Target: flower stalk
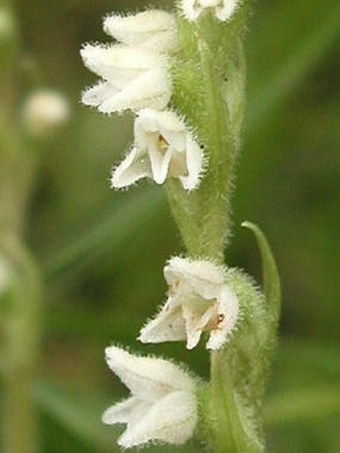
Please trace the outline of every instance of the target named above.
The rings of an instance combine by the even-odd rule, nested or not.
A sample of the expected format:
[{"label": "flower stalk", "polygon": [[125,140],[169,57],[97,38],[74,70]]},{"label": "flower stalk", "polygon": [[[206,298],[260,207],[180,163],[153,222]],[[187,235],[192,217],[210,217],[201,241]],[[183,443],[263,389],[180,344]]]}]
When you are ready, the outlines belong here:
[{"label": "flower stalk", "polygon": [[[164,269],[164,275],[169,287],[167,300],[156,315],[141,329],[139,340],[146,344],[168,341],[185,341],[188,349],[194,348],[205,334],[209,335],[206,346],[211,352],[211,378],[209,384],[196,386],[199,413],[197,435],[214,453],[258,453],[264,451],[262,405],[265,382],[278,324],[280,301],[280,287],[275,261],[263,233],[252,223],[243,224],[254,232],[262,257],[264,295],[247,273],[225,266],[225,249],[231,234],[231,200],[235,177],[235,169],[240,148],[245,100],[246,65],[243,49],[243,37],[251,0],[179,0],[177,14],[162,13],[154,10],[125,17],[114,15],[104,20],[104,29],[122,44],[109,47],[87,45],[81,50],[85,65],[107,81],[83,92],[83,102],[108,113],[130,109],[136,114],[134,147],[113,171],[111,182],[114,188],[126,187],[147,176],[159,184],[165,184],[171,210],[179,228],[187,257],[171,257]],[[144,427],[143,438],[133,446],[160,439],[146,427],[150,415],[147,411],[140,420]],[[162,46],[150,49],[146,58],[145,49],[160,37]],[[141,80],[154,81],[136,94],[135,86],[141,87]],[[166,78],[155,77],[160,66]],[[165,45],[164,36],[171,36],[171,45]],[[177,445],[176,436],[166,439],[170,443]],[[130,416],[119,420],[129,425]],[[163,26],[157,20],[157,16],[164,19]],[[119,370],[112,370],[121,378]],[[114,417],[113,424],[120,421]]]}]

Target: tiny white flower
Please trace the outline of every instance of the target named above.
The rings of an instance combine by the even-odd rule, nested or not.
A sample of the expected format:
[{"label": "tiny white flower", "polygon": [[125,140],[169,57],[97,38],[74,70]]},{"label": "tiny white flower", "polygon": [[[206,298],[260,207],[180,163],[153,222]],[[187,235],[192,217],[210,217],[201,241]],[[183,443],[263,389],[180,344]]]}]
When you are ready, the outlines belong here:
[{"label": "tiny white flower", "polygon": [[209,332],[210,334],[207,344],[208,349],[216,350],[221,348],[228,339],[235,328],[239,315],[239,305],[237,297],[228,285],[224,283],[225,277],[224,269],[206,260],[192,260],[176,257],[173,257],[164,268],[165,279],[169,285],[169,296],[167,301],[155,318],[149,322],[142,328],[139,339],[144,343],[157,343],[167,341],[174,341],[187,340],[187,348],[192,349],[197,345],[203,332]]},{"label": "tiny white flower", "polygon": [[195,383],[188,373],[172,363],[166,360],[133,355],[122,349],[113,346],[106,349],[106,361],[111,369],[129,389],[131,393],[130,397],[106,410],[103,415],[103,423],[110,424],[122,423],[127,425],[127,429],[118,440],[118,444],[124,448],[130,448],[148,443],[153,441],[164,442],[177,445],[183,444],[192,437],[197,421],[197,405],[195,393]]},{"label": "tiny white flower", "polygon": [[147,10],[133,15],[123,16],[118,14],[114,14],[106,17],[104,21],[104,31],[123,44],[129,46],[134,46],[143,47],[158,52],[171,52],[176,50],[177,46],[176,21],[173,14],[160,10]]},{"label": "tiny white flower", "polygon": [[197,20],[203,10],[209,8],[213,10],[216,17],[221,21],[225,21],[229,20],[236,10],[240,3],[240,0],[182,0],[182,8],[184,15],[188,20],[193,21]]},{"label": "tiny white flower", "polygon": [[22,119],[25,129],[33,136],[37,138],[44,138],[54,132],[57,128],[66,123],[70,116],[70,107],[67,98],[61,93],[56,90],[49,89],[41,89],[31,93],[24,103],[22,110]]},{"label": "tiny white flower", "polygon": [[86,66],[92,71],[104,79],[94,86],[88,89],[83,93],[82,100],[84,104],[97,107],[100,112],[105,113],[121,112],[127,109],[138,110],[147,107],[162,109],[166,106],[171,96],[171,84],[166,65],[166,58],[156,53],[136,47],[92,45],[85,45],[81,51],[81,55]]},{"label": "tiny white flower", "polygon": [[202,171],[203,161],[203,154],[202,150],[185,124],[174,112],[168,111],[159,112],[152,109],[142,109],[136,119],[134,128],[135,140],[133,148],[120,165],[114,170],[111,181],[112,187],[119,188],[128,186],[140,179],[146,177],[152,178],[158,184],[162,184],[169,177],[175,177],[179,179],[185,190],[197,189]]}]

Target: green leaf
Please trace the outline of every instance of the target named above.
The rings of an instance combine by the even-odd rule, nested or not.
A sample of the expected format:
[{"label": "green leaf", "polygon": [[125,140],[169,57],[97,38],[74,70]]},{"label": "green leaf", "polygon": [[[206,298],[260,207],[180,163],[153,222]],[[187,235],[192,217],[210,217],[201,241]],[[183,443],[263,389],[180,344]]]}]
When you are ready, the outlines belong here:
[{"label": "green leaf", "polygon": [[242,226],[251,230],[254,232],[260,251],[262,260],[263,282],[263,288],[266,299],[267,307],[271,320],[272,333],[276,331],[280,314],[281,298],[281,288],[279,275],[276,263],[272,251],[266,238],[260,229],[253,223],[247,221],[242,223]]}]

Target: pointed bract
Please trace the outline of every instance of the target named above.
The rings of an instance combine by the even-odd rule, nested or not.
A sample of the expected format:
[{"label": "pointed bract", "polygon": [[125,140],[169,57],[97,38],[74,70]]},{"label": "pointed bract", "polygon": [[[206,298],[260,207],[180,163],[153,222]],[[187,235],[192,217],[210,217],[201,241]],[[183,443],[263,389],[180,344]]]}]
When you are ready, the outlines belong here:
[{"label": "pointed bract", "polygon": [[197,345],[203,332],[210,332],[207,348],[213,350],[218,350],[226,343],[237,324],[239,316],[239,305],[237,296],[224,282],[225,275],[224,269],[206,260],[192,260],[175,257],[170,260],[164,270],[164,274],[169,286],[169,297],[157,316],[146,324],[142,329],[139,338],[143,343],[157,343],[165,341],[174,341],[187,340],[187,348],[191,349]]},{"label": "pointed bract", "polygon": [[107,363],[111,369],[129,389],[132,396],[106,410],[103,415],[103,422],[107,424],[125,423],[128,427],[118,440],[118,444],[124,448],[130,448],[154,441],[166,442],[171,444],[178,445],[185,443],[193,434],[197,420],[197,405],[195,393],[195,382],[187,373],[169,361],[147,357],[139,357],[117,347],[110,347],[105,350]]},{"label": "pointed bract", "polygon": [[129,46],[137,46],[149,49],[160,53],[165,52],[174,52],[177,48],[177,38],[175,17],[170,13],[160,10],[147,10],[133,15],[124,16],[117,14],[110,15],[105,18],[103,27],[105,32],[123,44]]},{"label": "pointed bract", "polygon": [[184,122],[173,112],[167,111],[161,112],[151,109],[142,109],[135,121],[135,142],[133,148],[124,160],[113,172],[111,182],[113,187],[118,188],[127,187],[143,177],[150,177],[158,184],[163,184],[168,177],[174,177],[179,179],[184,189],[192,190],[198,187],[203,166],[203,152]]}]

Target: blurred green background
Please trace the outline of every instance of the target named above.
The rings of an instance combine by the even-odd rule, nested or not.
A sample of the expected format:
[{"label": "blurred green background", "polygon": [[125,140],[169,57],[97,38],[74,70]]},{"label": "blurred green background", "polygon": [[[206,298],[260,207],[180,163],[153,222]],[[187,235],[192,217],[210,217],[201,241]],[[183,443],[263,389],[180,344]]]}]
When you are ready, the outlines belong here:
[{"label": "blurred green background", "polygon": [[[208,356],[204,348],[188,353],[182,345],[141,346],[135,339],[142,324],[164,297],[163,265],[170,256],[182,250],[178,232],[171,218],[162,190],[146,181],[124,193],[110,191],[108,180],[111,168],[128,148],[132,140],[132,115],[106,117],[80,104],[80,91],[97,79],[82,64],[78,51],[85,41],[109,41],[101,29],[102,16],[110,12],[144,7],[141,0],[18,0],[17,11],[21,27],[23,71],[19,80],[22,99],[33,89],[42,86],[57,88],[65,93],[70,100],[72,116],[68,125],[44,145],[44,157],[38,173],[34,194],[27,211],[26,238],[39,260],[45,280],[44,348],[40,381],[37,390],[44,453],[65,452],[115,452],[117,433],[123,429],[100,426],[100,415],[108,405],[127,394],[124,388],[105,366],[103,348],[113,342],[129,346],[136,351],[159,354],[186,362],[201,376],[208,376]],[[234,236],[227,258],[227,264],[244,268],[260,280],[259,256],[253,237],[239,226],[244,219],[260,224],[270,240],[279,265],[283,288],[283,306],[280,341],[270,381],[266,403],[268,451],[278,453],[338,453],[340,449],[340,394],[339,327],[340,311],[338,277],[340,266],[339,234],[340,230],[340,54],[340,4],[338,0],[260,0],[255,3],[247,34],[248,82],[248,105],[243,149],[234,198]],[[200,452],[200,447],[192,443],[178,450],[184,452]],[[171,8],[172,1],[154,1],[155,6]],[[172,448],[151,447],[154,452],[172,452]]]}]

